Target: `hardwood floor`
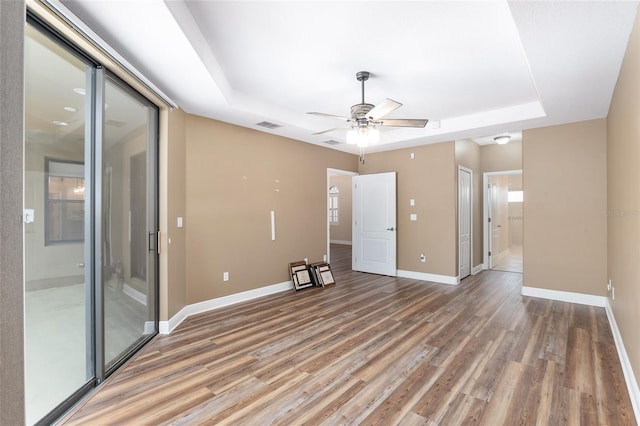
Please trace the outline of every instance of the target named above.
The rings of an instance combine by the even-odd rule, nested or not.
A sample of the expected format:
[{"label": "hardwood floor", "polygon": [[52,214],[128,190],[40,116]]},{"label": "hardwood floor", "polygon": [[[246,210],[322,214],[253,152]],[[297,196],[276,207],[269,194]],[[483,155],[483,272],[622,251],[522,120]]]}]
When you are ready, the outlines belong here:
[{"label": "hardwood floor", "polygon": [[341,424],[542,425],[587,424],[629,425],[636,424],[604,309],[520,296],[522,274],[486,271],[466,279],[458,286],[350,272],[350,248],[336,246],[330,251],[337,286],[286,292],[188,318],[171,335],[158,337],[60,424],[69,425],[106,424],[165,425],[223,424],[334,425]]},{"label": "hardwood floor", "polygon": [[522,246],[511,246],[504,255],[503,254],[496,264],[493,269],[494,271],[513,272],[523,273],[523,250]]}]

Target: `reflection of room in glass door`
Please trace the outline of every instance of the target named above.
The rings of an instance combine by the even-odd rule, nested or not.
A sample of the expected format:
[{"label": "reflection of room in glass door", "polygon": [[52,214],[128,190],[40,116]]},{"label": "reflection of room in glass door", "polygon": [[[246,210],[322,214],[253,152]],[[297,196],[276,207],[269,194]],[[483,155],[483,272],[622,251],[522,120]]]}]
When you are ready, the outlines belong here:
[{"label": "reflection of room in glass door", "polygon": [[[91,279],[92,263],[86,252],[93,242],[88,239],[85,224],[93,220],[92,211],[87,208],[91,193],[84,185],[91,172],[91,165],[84,165],[85,157],[84,129],[86,122],[84,89],[90,64],[67,49],[34,24],[29,24],[25,30],[25,98],[24,193],[25,207],[33,210],[34,221],[24,225],[25,327],[25,386],[26,418],[28,425],[36,422],[94,378],[92,332]],[[42,117],[50,118],[48,124],[43,122]]]},{"label": "reflection of room in glass door", "polygon": [[130,157],[130,195],[131,199],[130,203],[131,207],[131,276],[142,280],[146,280],[146,266],[147,239],[146,206],[141,203],[136,203],[135,200],[142,200],[146,198],[146,152],[141,152]]},{"label": "reflection of room in glass door", "polygon": [[[24,224],[25,330],[25,394],[27,423],[51,423],[73,403],[157,332],[156,296],[156,248],[148,244],[148,234],[157,232],[156,162],[148,160],[156,158],[158,115],[157,107],[29,16],[25,40],[25,92],[24,201],[31,218]],[[132,213],[134,221],[126,219]]]}]

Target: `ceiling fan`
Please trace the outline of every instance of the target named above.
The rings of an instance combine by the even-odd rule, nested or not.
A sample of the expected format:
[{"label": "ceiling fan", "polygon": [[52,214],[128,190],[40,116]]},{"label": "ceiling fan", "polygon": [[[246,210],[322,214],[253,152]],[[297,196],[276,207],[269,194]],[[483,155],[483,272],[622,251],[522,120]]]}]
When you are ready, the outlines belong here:
[{"label": "ceiling fan", "polygon": [[326,113],[314,112],[307,113],[313,115],[341,119],[346,120],[347,125],[314,133],[314,135],[322,134],[344,128],[351,129],[347,134],[347,142],[364,146],[370,143],[376,143],[379,139],[379,133],[376,126],[407,127],[424,128],[429,120],[425,119],[385,119],[384,117],[402,105],[401,103],[389,99],[385,99],[377,105],[370,104],[365,102],[365,92],[364,83],[369,79],[370,73],[367,71],[361,71],[356,73],[356,79],[361,82],[362,102],[351,107],[351,118]]}]

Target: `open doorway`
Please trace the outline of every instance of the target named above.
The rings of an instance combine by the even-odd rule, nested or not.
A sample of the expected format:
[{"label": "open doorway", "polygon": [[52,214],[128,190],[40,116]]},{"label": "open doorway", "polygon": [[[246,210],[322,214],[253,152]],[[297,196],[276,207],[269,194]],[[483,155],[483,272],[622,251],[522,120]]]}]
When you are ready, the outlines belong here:
[{"label": "open doorway", "polygon": [[358,175],[358,173],[343,170],[327,168],[327,261],[332,262],[331,251],[333,245],[334,250],[339,250],[341,258],[345,258],[349,251],[348,258],[351,259],[352,235],[352,177]]},{"label": "open doorway", "polygon": [[523,202],[524,195],[522,173],[522,170],[484,173],[484,268],[488,269],[511,272],[523,273],[523,225],[524,217]]}]

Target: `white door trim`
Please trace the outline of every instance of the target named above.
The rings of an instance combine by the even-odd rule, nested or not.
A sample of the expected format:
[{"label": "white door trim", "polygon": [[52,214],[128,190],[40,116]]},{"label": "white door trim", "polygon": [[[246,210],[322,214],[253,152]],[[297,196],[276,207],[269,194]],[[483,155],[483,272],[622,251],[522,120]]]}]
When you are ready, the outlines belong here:
[{"label": "white door trim", "polygon": [[483,269],[489,269],[489,260],[488,256],[489,248],[489,238],[490,234],[488,224],[488,194],[489,176],[506,175],[514,175],[523,174],[523,169],[518,170],[499,171],[489,172],[484,172],[483,175]]},{"label": "white door trim", "polygon": [[325,212],[328,212],[325,215],[327,235],[327,244],[326,255],[327,257],[326,261],[330,263],[330,226],[328,214],[329,204],[329,198],[330,178],[332,176],[338,175],[355,176],[359,175],[359,173],[355,172],[338,169],[331,168],[327,168],[327,182],[325,194],[326,198],[326,205]]},{"label": "white door trim", "polygon": [[[473,187],[473,171],[470,169],[460,165],[458,165],[458,239],[458,245],[460,245],[461,225],[460,219],[461,215],[460,205],[459,201],[460,197],[459,190],[460,192],[460,184],[459,177],[461,171],[468,173],[470,177],[469,184],[469,209],[470,231],[469,244],[470,248],[469,269],[469,275],[472,275],[474,266],[473,263],[473,224],[473,200],[474,196]],[[460,246],[458,249],[458,274],[460,271]]]}]

